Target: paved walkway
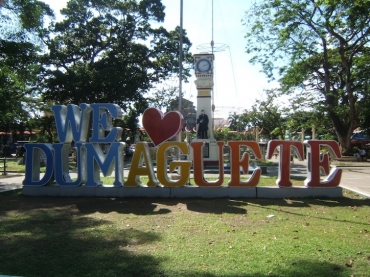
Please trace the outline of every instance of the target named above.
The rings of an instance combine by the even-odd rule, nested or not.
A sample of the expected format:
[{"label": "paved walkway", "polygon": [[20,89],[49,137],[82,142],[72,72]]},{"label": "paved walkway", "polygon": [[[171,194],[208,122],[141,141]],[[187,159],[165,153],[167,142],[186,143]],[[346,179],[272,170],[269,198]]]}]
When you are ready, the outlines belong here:
[{"label": "paved walkway", "polygon": [[[338,166],[343,169],[341,184],[340,186],[346,189],[350,190],[366,197],[370,199],[370,162],[365,162],[361,163],[355,163],[351,166]],[[18,189],[22,187],[22,182],[24,178],[24,175],[10,175],[5,178],[0,178],[0,192],[10,190]],[[307,167],[306,165],[306,161],[301,161],[295,160],[293,165],[291,163],[291,176],[306,176]],[[278,166],[272,166],[267,168],[267,174],[270,176],[278,176]],[[276,162],[279,160],[273,159],[270,161]],[[127,171],[124,175],[127,176]]]},{"label": "paved walkway", "polygon": [[[349,166],[342,166],[340,162],[336,162],[332,163],[332,166],[336,166],[342,169],[342,176],[340,186],[347,189],[364,196],[370,199],[370,162],[369,161],[365,162],[354,162]],[[293,164],[291,164],[291,176],[307,176],[307,160],[299,161],[295,159]],[[271,176],[277,176],[277,167],[272,168],[268,167],[268,174]],[[274,162],[278,162],[278,159],[271,159],[270,161]]]}]

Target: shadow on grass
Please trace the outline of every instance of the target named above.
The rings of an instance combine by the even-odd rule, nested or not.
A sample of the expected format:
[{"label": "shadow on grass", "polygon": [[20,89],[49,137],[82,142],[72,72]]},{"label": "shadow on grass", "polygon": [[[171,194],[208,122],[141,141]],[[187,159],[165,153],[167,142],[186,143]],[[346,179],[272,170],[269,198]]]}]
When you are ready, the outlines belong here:
[{"label": "shadow on grass", "polygon": [[[271,209],[276,209],[284,207],[293,207],[293,208],[318,206],[329,207],[370,207],[370,199],[364,198],[359,199],[354,197],[353,198],[345,197],[336,199],[334,198],[301,198],[279,199],[259,199],[233,198],[235,199],[223,198],[212,199],[204,198],[114,198],[52,197],[42,196],[44,197],[23,196],[20,190],[0,193],[0,202],[3,195],[18,195],[17,197],[8,199],[7,204],[11,206],[14,202],[22,202],[18,209],[23,210],[29,210],[34,204],[41,205],[45,208],[52,207],[75,205],[81,213],[88,214],[97,212],[104,213],[116,212],[124,214],[151,215],[171,213],[171,206],[175,206],[182,202],[186,206],[188,210],[204,213],[223,214],[221,213],[240,214],[246,214],[248,205],[264,207]],[[6,208],[3,203],[0,212]]]},{"label": "shadow on grass", "polygon": [[[275,205],[281,205],[290,206],[283,200],[240,200],[218,199],[214,200],[206,199],[118,199],[36,197],[24,197],[19,190],[0,194],[0,274],[24,276],[30,277],[35,276],[128,276],[156,276],[164,277],[168,276],[233,277],[272,276],[350,276],[350,272],[345,267],[322,261],[313,262],[302,260],[292,261],[288,266],[272,268],[270,272],[261,272],[257,269],[252,273],[233,275],[212,274],[208,272],[201,271],[197,272],[185,267],[182,272],[163,271],[162,265],[169,261],[159,255],[154,256],[147,252],[137,252],[136,248],[150,248],[151,244],[160,241],[161,237],[156,232],[125,228],[108,230],[109,235],[102,236],[98,228],[109,228],[111,222],[105,218],[90,217],[94,212],[106,213],[115,212],[123,214],[148,215],[165,214],[171,212],[170,208],[162,208],[160,205],[175,206],[181,203],[190,210],[205,213],[247,213],[248,206],[257,205],[273,209]],[[317,204],[334,205],[363,205],[363,200],[350,199],[342,202],[322,202],[322,200],[303,200],[309,205]]]},{"label": "shadow on grass", "polygon": [[[109,213],[113,211],[124,214],[148,215],[164,214],[172,212],[171,210],[166,208],[158,208],[158,205],[152,201],[147,201],[150,199],[135,198],[137,199],[113,198],[81,198],[75,203],[81,213],[88,214],[97,212],[104,213]],[[175,206],[178,203],[174,203]],[[170,203],[167,204],[170,205]]]},{"label": "shadow on grass", "polygon": [[186,204],[188,210],[203,213],[221,214],[225,213],[236,214],[247,214],[247,210],[246,208],[247,202],[222,198],[217,200],[213,199],[182,199],[181,202]]},{"label": "shadow on grass", "polygon": [[[81,216],[81,212],[72,205],[73,201],[66,201],[62,199],[30,199],[8,193],[7,198],[14,198],[7,201],[2,196],[0,210],[0,274],[24,276],[155,276],[159,271],[157,266],[162,261],[150,255],[139,255],[131,251],[130,245],[148,244],[161,238],[153,232],[145,232],[133,229],[112,230],[110,237],[103,237],[99,231],[99,227],[110,224],[107,220]],[[18,207],[13,206],[18,201]]]},{"label": "shadow on grass", "polygon": [[[7,209],[5,205],[12,207],[15,203],[21,202],[17,209],[19,210],[26,211],[35,207],[35,205],[41,208],[53,208],[76,206],[81,213],[87,214],[96,213],[94,212],[106,213],[115,212],[125,214],[133,213],[139,215],[162,214],[171,213],[170,209],[164,208],[157,209],[158,205],[153,202],[153,199],[147,198],[137,198],[133,199],[119,198],[106,198],[72,197],[51,197],[45,196],[39,197],[27,196],[23,196],[21,190],[16,190],[12,191],[0,193],[0,204],[2,198],[8,195],[11,196],[19,195],[14,198],[8,198],[6,203],[2,203],[0,210],[0,214]],[[175,205],[179,202],[174,202],[173,205]]]},{"label": "shadow on grass", "polygon": [[[285,213],[305,217],[308,215],[297,210],[288,208],[307,208],[315,206],[320,206],[328,208],[341,207],[346,207],[355,209],[362,207],[370,207],[370,199],[358,199],[342,198],[340,199],[213,199],[215,200],[207,199],[184,199],[180,201],[186,204],[188,210],[203,213],[221,214],[225,213],[240,214],[248,214],[248,207],[255,206],[266,210],[267,214]],[[330,218],[318,215],[311,215],[312,218],[317,218],[317,219],[334,221],[346,223],[358,224],[363,225],[355,220],[350,219]],[[162,201],[161,203],[167,203]]]}]

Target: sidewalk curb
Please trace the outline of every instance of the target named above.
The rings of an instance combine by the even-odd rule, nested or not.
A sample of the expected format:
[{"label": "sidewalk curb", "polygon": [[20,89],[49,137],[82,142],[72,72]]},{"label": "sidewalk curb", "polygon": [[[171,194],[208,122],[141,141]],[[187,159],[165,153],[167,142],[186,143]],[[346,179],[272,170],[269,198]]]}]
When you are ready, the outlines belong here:
[{"label": "sidewalk curb", "polygon": [[360,195],[367,198],[370,198],[370,193],[367,193],[362,190],[361,190],[351,187],[344,185],[340,185],[340,187],[342,187],[344,189],[351,191]]}]

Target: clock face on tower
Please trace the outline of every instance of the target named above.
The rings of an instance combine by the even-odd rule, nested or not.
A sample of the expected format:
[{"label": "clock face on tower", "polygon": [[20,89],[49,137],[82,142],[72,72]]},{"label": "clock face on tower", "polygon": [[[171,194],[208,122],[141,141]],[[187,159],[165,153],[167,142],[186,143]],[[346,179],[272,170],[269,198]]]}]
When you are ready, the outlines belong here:
[{"label": "clock face on tower", "polygon": [[196,70],[201,73],[205,73],[210,71],[212,66],[210,61],[208,59],[202,58],[203,59],[199,59],[196,64]]}]

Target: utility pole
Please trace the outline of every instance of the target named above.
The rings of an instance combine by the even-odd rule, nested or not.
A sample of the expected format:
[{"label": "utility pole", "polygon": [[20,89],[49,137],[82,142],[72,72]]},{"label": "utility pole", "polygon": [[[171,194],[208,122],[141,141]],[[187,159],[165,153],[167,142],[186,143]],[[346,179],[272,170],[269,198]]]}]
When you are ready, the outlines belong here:
[{"label": "utility pole", "polygon": [[[179,97],[178,110],[181,114],[182,112],[182,83],[183,55],[183,0],[180,0],[180,32],[179,51]],[[177,140],[181,143],[182,133],[182,127],[184,126],[181,126],[181,131],[179,132]],[[178,151],[178,160],[181,160],[181,152],[179,148]]]}]

